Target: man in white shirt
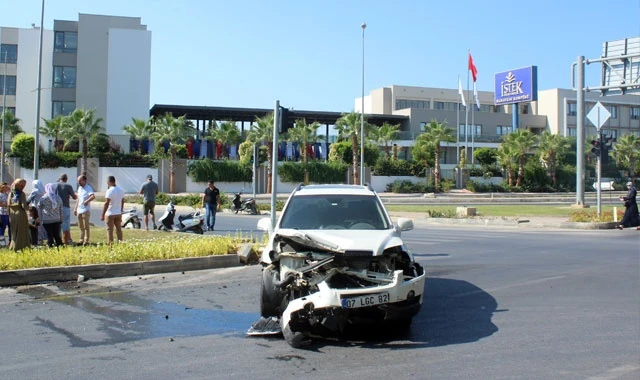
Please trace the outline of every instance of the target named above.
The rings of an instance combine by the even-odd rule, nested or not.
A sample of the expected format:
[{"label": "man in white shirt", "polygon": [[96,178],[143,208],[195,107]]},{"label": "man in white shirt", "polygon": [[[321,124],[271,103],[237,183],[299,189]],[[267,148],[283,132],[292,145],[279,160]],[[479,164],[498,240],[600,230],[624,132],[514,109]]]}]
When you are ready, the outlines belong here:
[{"label": "man in white shirt", "polygon": [[91,209],[90,202],[95,199],[94,191],[92,187],[87,183],[87,179],[85,175],[81,175],[77,179],[79,186],[77,192],[77,199],[74,210],[74,215],[76,215],[78,219],[78,223],[80,231],[80,244],[85,245],[89,244],[90,238],[90,213]]},{"label": "man in white shirt", "polygon": [[105,195],[105,201],[101,217],[101,221],[105,221],[107,229],[108,242],[111,246],[113,242],[113,230],[115,226],[118,241],[122,241],[123,239],[121,222],[124,205],[124,191],[116,185],[116,181],[114,176],[109,176],[107,181],[108,189]]}]

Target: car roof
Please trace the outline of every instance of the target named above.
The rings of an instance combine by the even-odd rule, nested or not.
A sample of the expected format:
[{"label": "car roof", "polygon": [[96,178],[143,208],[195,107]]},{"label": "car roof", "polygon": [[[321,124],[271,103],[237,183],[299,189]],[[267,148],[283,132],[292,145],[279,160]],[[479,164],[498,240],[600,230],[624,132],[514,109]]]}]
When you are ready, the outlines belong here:
[{"label": "car roof", "polygon": [[302,186],[293,194],[294,196],[315,195],[324,195],[328,194],[345,195],[364,195],[371,196],[376,193],[367,186],[336,184],[328,184],[326,185],[312,185]]}]

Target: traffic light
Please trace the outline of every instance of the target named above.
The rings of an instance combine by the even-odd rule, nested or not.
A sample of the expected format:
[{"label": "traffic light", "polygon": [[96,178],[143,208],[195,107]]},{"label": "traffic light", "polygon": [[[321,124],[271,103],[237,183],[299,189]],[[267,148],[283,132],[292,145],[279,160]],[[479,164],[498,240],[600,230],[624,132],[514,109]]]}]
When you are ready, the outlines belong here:
[{"label": "traffic light", "polygon": [[293,128],[293,121],[291,121],[289,116],[290,112],[288,108],[280,107],[281,121],[279,132],[281,133],[285,133],[289,130],[287,129]]},{"label": "traffic light", "polygon": [[593,154],[597,157],[600,157],[601,153],[601,143],[600,139],[596,140],[591,140],[592,147],[591,152]]},{"label": "traffic light", "polygon": [[610,149],[611,151],[612,145],[615,140],[612,136],[602,135],[601,138],[601,158],[603,166],[608,164],[609,153]]}]

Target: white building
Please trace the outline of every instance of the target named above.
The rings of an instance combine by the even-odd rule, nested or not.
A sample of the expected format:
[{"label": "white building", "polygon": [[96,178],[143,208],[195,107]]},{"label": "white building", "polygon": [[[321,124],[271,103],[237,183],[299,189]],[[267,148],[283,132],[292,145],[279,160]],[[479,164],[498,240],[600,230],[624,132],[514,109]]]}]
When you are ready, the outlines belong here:
[{"label": "white building", "polygon": [[[409,121],[401,125],[400,139],[394,142],[407,151],[418,134],[424,131],[422,127],[433,119],[446,124],[455,130],[458,124],[456,136],[459,142],[442,144],[446,146],[442,164],[457,164],[456,152],[459,144],[461,150],[467,147],[466,155],[470,164],[473,150],[480,147],[498,148],[503,135],[513,132],[513,109],[511,105],[494,106],[494,92],[478,91],[478,108],[472,92],[463,91],[469,112],[467,113],[461,103],[460,96],[457,89],[450,89],[393,85],[372,90],[364,99],[365,114],[392,115],[404,115],[409,117]],[[538,101],[518,104],[518,128],[528,130],[538,135],[545,131],[566,136],[576,136],[576,92],[568,89],[552,89],[538,92]],[[599,101],[613,114],[602,128],[604,133],[610,136],[617,137],[627,134],[640,135],[640,96],[629,94],[602,97],[598,93],[590,92],[585,95],[585,109],[587,113]],[[596,128],[587,121],[585,137],[596,135]],[[362,97],[354,100],[354,108],[357,113],[362,111]],[[468,132],[465,136],[465,124]]]},{"label": "white building", "polygon": [[[127,151],[130,137],[121,130],[123,126],[130,123],[132,117],[146,119],[149,113],[150,87],[151,33],[139,18],[82,14],[77,21],[54,20],[54,30],[44,30],[40,118],[49,119],[60,114],[65,115],[77,108],[96,109],[96,116],[103,119],[103,127],[112,140]],[[6,69],[7,84],[15,84],[7,87],[6,104],[21,121],[21,127],[26,133],[35,134],[39,42],[40,28],[26,29],[1,27],[0,34],[2,53],[8,51]],[[40,136],[44,149],[49,147]]]}]

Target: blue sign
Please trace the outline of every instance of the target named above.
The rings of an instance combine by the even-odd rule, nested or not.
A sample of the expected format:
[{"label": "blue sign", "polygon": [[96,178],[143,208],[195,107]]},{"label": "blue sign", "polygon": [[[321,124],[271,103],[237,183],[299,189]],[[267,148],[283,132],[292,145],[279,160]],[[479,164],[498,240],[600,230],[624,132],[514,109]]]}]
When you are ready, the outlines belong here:
[{"label": "blue sign", "polygon": [[494,89],[494,104],[498,105],[537,101],[537,66],[531,66],[529,67],[521,68],[495,74]]}]

